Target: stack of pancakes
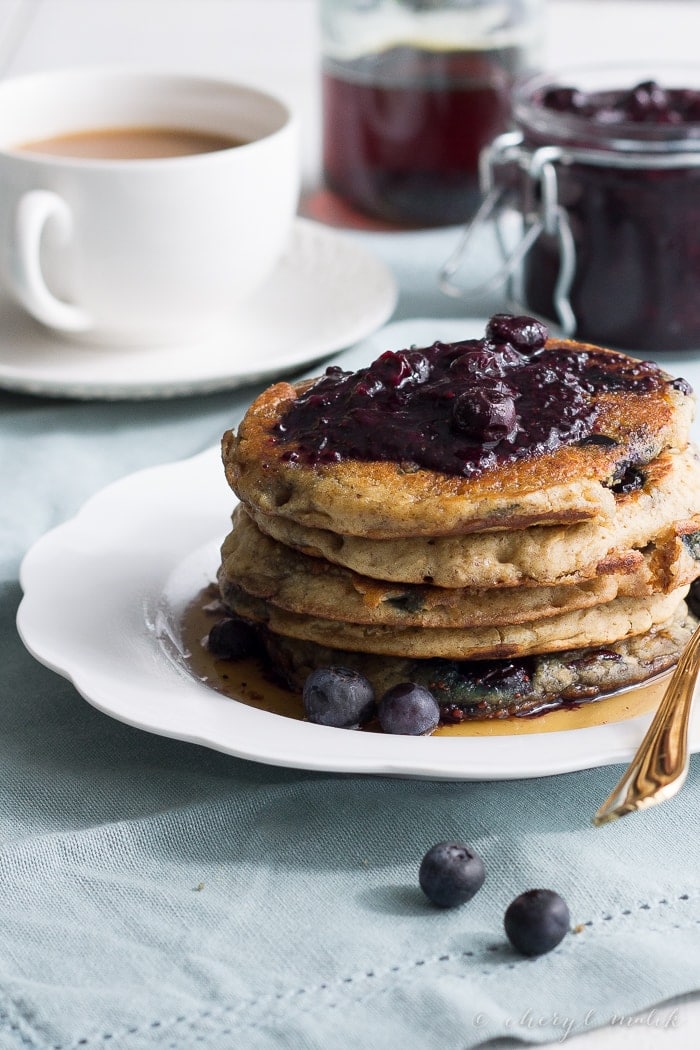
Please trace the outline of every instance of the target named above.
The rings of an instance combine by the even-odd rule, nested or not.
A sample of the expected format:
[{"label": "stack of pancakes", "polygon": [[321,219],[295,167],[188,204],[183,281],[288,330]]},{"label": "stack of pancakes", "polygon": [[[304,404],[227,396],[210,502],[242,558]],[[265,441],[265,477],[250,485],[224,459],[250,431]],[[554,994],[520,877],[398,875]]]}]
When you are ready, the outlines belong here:
[{"label": "stack of pancakes", "polygon": [[[227,479],[239,499],[222,553],[218,587],[230,613],[258,625],[273,670],[295,690],[316,666],[357,668],[371,680],[379,694],[398,682],[415,681],[433,690],[446,722],[530,713],[567,702],[591,699],[650,678],[673,665],[696,625],[684,602],[690,585],[700,574],[700,457],[688,439],[694,404],[690,387],[651,366],[647,386],[610,382],[610,374],[586,366],[585,396],[588,424],[567,437],[527,447],[527,418],[511,429],[510,445],[490,432],[480,469],[440,471],[413,454],[410,398],[395,403],[394,435],[406,427],[406,459],[382,449],[382,411],[363,415],[377,454],[336,452],[333,416],[324,399],[325,386],[343,383],[346,410],[357,413],[357,401],[378,388],[372,367],[297,384],[277,383],[255,400],[237,431],[224,434],[223,457]],[[638,364],[616,352],[550,339],[545,348],[586,358],[593,353],[619,371]],[[291,419],[294,406],[318,405],[318,443],[310,454],[308,429],[297,439]],[[455,343],[411,352],[430,362],[447,353],[455,360]],[[515,389],[528,364],[507,371],[516,406],[527,401]],[[460,361],[490,345],[487,341],[460,344]],[[516,431],[525,433],[516,454],[511,452]],[[430,379],[423,364],[415,385]]]}]

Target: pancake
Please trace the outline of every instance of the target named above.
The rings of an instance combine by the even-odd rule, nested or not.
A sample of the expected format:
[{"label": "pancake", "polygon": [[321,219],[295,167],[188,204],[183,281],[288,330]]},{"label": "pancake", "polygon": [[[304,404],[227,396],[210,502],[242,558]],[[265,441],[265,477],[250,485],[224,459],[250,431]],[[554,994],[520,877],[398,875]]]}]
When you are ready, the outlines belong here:
[{"label": "pancake", "polygon": [[229,591],[239,589],[289,611],[348,623],[425,627],[463,627],[519,623],[550,616],[562,611],[601,604],[617,597],[620,579],[612,576],[602,576],[573,586],[490,590],[444,588],[377,581],[294,551],[261,534],[240,504],[233,518],[234,528],[224,541],[219,581],[222,598],[226,603]]},{"label": "pancake", "polygon": [[555,654],[535,656],[518,661],[457,662],[437,659],[415,660],[399,657],[385,657],[341,650],[263,631],[262,638],[270,665],[284,684],[295,691],[300,691],[308,674],[318,667],[343,666],[356,670],[370,679],[378,697],[395,684],[412,681],[429,688],[439,701],[442,720],[449,722],[523,715],[564,704],[596,700],[615,690],[643,682],[673,667],[697,625],[681,603],[672,619],[644,634],[600,648],[569,649]]},{"label": "pancake", "polygon": [[[643,560],[642,550],[652,542],[659,557],[664,550],[670,563],[679,558],[677,527],[686,538],[700,529],[700,517],[693,517],[700,506],[700,457],[692,445],[684,453],[664,453],[645,468],[644,484],[634,491],[617,495],[610,516],[570,526],[536,526],[519,530],[505,530],[446,537],[419,536],[388,540],[369,539],[305,526],[282,516],[265,514],[252,506],[248,509],[259,529],[269,536],[308,555],[339,565],[365,576],[396,583],[431,584],[444,588],[557,586],[585,581],[602,573],[638,572]],[[690,550],[690,538],[684,545]]]},{"label": "pancake", "polygon": [[[222,452],[227,481],[242,501],[261,513],[344,535],[381,539],[425,536],[435,538],[496,529],[518,529],[541,524],[573,524],[615,514],[615,492],[634,482],[637,473],[665,451],[683,450],[687,445],[694,404],[689,387],[653,366],[615,352],[565,340],[548,340],[541,354],[524,355],[482,340],[382,355],[370,368],[347,374],[331,369],[317,380],[272,385],[251,404],[238,430],[224,433]],[[486,395],[504,404],[520,406],[523,414],[484,431],[490,440],[464,438],[464,430],[477,425],[468,415]],[[453,449],[461,442],[477,452],[460,460]],[[309,418],[297,427],[292,421],[303,409]],[[446,469],[424,466],[444,456]],[[567,420],[565,398],[576,395]],[[527,428],[538,427],[536,444]],[[481,367],[484,355],[495,364]],[[362,456],[353,451],[354,444],[362,445]]]},{"label": "pancake", "polygon": [[[570,611],[605,604],[620,596],[645,596],[689,584],[700,575],[700,563],[681,544],[682,556],[675,561],[657,558],[655,549],[651,549],[636,572],[624,575],[601,575],[577,584],[547,587],[480,589],[462,589],[391,583],[375,580],[286,547],[261,533],[240,504],[233,515],[233,528],[223,543],[219,583],[224,603],[230,590],[242,589],[251,596],[262,598],[282,609],[319,618],[365,625],[380,624],[399,627],[480,627],[528,623]],[[673,585],[659,587],[659,577]],[[655,576],[654,568],[658,563],[659,571]]]},{"label": "pancake", "polygon": [[273,385],[254,400],[237,430],[223,434],[222,455],[227,481],[240,500],[222,547],[218,581],[225,609],[256,627],[274,672],[296,690],[315,667],[334,665],[357,669],[372,680],[378,693],[401,681],[422,683],[439,699],[443,721],[513,716],[601,695],[648,679],[674,664],[696,625],[683,600],[700,573],[700,454],[688,441],[695,403],[690,387],[653,364],[587,344],[547,338],[544,326],[530,318],[496,315],[487,324],[485,339],[386,352],[355,374],[331,367],[319,379]]},{"label": "pancake", "polygon": [[435,657],[460,660],[499,659],[562,651],[566,649],[608,645],[649,631],[670,619],[687,593],[687,588],[643,598],[621,597],[602,605],[567,612],[527,623],[485,627],[455,628],[399,627],[373,624],[364,625],[315,617],[282,609],[263,599],[252,596],[233,584],[225,588],[225,605],[236,615],[263,626],[273,633],[357,652],[425,659]]}]

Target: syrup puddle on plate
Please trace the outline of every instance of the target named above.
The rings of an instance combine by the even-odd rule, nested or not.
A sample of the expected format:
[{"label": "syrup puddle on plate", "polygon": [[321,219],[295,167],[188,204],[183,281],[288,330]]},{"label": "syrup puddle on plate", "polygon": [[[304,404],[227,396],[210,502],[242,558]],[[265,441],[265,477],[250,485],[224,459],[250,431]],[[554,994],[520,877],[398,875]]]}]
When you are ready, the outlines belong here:
[{"label": "syrup puddle on plate", "polygon": [[[204,684],[231,699],[259,709],[299,720],[304,718],[301,696],[283,688],[266,675],[260,662],[252,659],[234,661],[215,658],[203,644],[212,626],[222,615],[215,586],[210,586],[202,590],[187,606],[179,625],[179,653],[189,672]],[[644,685],[629,687],[600,700],[550,711],[535,716],[473,721],[438,728],[432,736],[455,736],[486,737],[542,733],[593,727],[626,720],[649,712],[659,704],[670,675],[669,671]]]}]

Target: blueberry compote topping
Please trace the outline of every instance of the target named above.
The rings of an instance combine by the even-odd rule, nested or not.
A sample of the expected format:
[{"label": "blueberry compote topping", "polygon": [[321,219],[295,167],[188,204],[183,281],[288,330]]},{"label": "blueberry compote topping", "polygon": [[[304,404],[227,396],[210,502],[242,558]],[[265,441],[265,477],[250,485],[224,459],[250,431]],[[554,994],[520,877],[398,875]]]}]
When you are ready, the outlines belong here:
[{"label": "blueberry compote topping", "polygon": [[287,461],[318,465],[349,460],[400,462],[408,470],[422,468],[474,478],[499,465],[553,451],[560,446],[590,440],[597,418],[596,396],[606,391],[649,392],[664,385],[665,378],[656,365],[594,350],[586,351],[547,345],[547,328],[532,318],[498,314],[488,322],[485,338],[384,353],[370,366],[353,373],[332,367],[289,406],[274,430],[277,441],[294,446],[283,456]]},{"label": "blueberry compote topping", "polygon": [[613,125],[626,123],[680,126],[700,122],[700,90],[681,88],[665,88],[653,80],[639,83],[630,89],[584,92],[572,87],[557,86],[546,88],[539,101],[545,108],[558,112],[579,116],[601,125]]}]

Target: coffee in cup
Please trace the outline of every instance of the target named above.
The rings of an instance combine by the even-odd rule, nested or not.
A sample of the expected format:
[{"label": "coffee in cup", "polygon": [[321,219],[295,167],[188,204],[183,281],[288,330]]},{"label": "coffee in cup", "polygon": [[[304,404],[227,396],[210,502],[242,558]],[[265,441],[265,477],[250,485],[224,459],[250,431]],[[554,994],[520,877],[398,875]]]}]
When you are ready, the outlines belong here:
[{"label": "coffee in cup", "polygon": [[0,275],[4,285],[32,316],[53,330],[96,343],[143,345],[194,341],[223,330],[234,306],[251,295],[271,274],[290,237],[299,191],[298,127],[285,102],[252,87],[212,78],[118,70],[74,70],[26,76],[0,84]]}]

